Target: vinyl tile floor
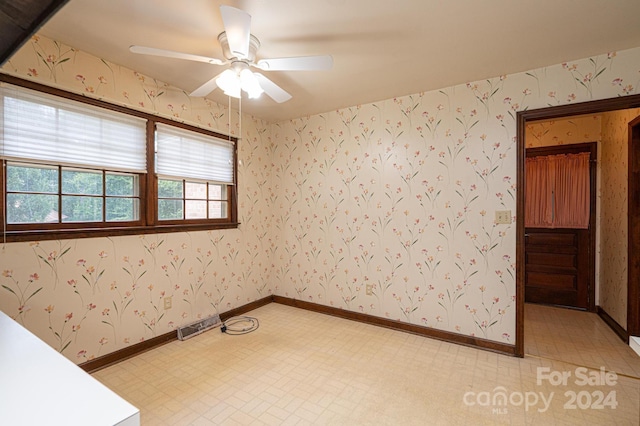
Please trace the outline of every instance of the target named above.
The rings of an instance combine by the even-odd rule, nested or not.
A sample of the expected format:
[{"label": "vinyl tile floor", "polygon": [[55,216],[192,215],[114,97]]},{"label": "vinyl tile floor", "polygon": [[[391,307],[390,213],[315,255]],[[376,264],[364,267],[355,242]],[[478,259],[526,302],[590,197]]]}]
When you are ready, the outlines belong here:
[{"label": "vinyl tile floor", "polygon": [[259,329],[249,334],[233,336],[211,330],[185,341],[175,341],[96,372],[93,376],[140,409],[142,425],[485,425],[502,424],[525,425],[640,425],[640,358],[626,345],[594,314],[534,305],[525,307],[525,358],[516,358],[272,303],[248,313],[260,321]]}]

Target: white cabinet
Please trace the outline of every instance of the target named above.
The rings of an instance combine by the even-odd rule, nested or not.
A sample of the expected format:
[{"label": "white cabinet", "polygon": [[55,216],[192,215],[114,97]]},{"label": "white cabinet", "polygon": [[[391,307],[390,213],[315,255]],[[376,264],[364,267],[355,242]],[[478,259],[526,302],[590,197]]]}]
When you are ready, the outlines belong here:
[{"label": "white cabinet", "polygon": [[0,424],[16,426],[48,425],[81,426],[91,425],[96,426],[140,426],[139,410],[92,377],[2,312],[0,312]]}]

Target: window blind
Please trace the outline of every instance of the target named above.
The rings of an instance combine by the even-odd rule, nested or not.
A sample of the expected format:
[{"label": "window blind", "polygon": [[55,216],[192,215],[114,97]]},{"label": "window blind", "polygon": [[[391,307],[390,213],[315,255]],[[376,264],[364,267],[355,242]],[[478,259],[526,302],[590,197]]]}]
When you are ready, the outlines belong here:
[{"label": "window blind", "polygon": [[0,84],[0,154],[4,159],[25,160],[63,165],[96,167],[102,169],[143,173],[146,172],[146,121],[140,118],[55,96],[7,84]]},{"label": "window blind", "polygon": [[233,184],[234,174],[233,175],[234,146],[232,142],[179,128],[158,123],[156,131],[156,166],[158,175],[165,177],[190,178],[210,181],[223,184]]}]

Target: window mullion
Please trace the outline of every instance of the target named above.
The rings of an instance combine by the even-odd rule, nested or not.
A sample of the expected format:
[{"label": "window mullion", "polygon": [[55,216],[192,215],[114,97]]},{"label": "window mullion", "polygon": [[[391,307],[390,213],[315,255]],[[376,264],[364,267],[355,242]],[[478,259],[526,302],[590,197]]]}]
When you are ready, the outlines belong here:
[{"label": "window mullion", "polygon": [[107,190],[106,185],[106,171],[102,171],[102,192],[101,196],[102,200],[102,222],[107,222],[107,216],[106,212],[107,206],[107,199],[106,194]]},{"label": "window mullion", "polygon": [[209,211],[210,193],[209,195],[210,188],[210,184],[208,183],[206,183],[205,189],[205,201],[206,199],[205,208],[206,208],[205,213],[205,217],[208,219],[210,219]]},{"label": "window mullion", "polygon": [[187,196],[186,191],[186,181],[184,178],[182,181],[183,190],[182,188],[182,215],[183,213],[182,219],[185,220],[186,218],[186,207],[187,209],[186,202],[187,198],[185,197]]},{"label": "window mullion", "polygon": [[144,224],[148,226],[155,226],[158,222],[158,180],[156,172],[156,163],[155,159],[156,151],[156,140],[155,136],[156,124],[153,120],[147,120],[146,129],[146,160],[147,164],[144,189],[145,193],[141,195],[141,201],[140,206],[141,210],[141,218],[144,218]]},{"label": "window mullion", "polygon": [[6,207],[7,201],[7,163],[5,159],[0,158],[0,161],[2,165],[2,170],[0,176],[0,182],[2,190],[2,204],[0,207],[0,217],[3,221],[3,243],[6,242],[6,228],[8,220],[7,219],[7,211]]},{"label": "window mullion", "polygon": [[63,208],[62,201],[63,201],[62,196],[62,188],[63,182],[62,171],[62,167],[58,165],[57,169],[58,173],[58,190],[57,188],[58,194],[57,193],[58,201],[57,211],[58,215],[58,223],[62,225],[62,216],[63,216],[62,212]]}]

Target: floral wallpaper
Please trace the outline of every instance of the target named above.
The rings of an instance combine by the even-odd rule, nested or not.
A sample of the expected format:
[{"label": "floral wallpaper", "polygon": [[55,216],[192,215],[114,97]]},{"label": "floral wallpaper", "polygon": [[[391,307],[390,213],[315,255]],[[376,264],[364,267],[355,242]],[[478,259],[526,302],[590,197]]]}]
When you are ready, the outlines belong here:
[{"label": "floral wallpaper", "polygon": [[640,108],[615,112],[603,113],[602,122],[601,167],[602,173],[601,177],[602,187],[608,189],[600,194],[602,207],[600,225],[600,305],[623,329],[627,329],[627,243],[628,225],[627,221],[628,191],[627,177],[628,165],[628,123],[640,115]]},{"label": "floral wallpaper", "polygon": [[[181,325],[243,305],[271,294],[270,277],[269,224],[271,217],[266,183],[269,179],[269,151],[266,140],[269,124],[251,117],[242,117],[243,138],[239,145],[239,229],[137,236],[3,244],[0,250],[0,309],[21,323],[72,361],[80,363],[170,331]],[[199,126],[235,135],[239,133],[237,112],[202,98],[191,98],[182,90],[43,37],[36,36],[4,65],[3,72]],[[164,310],[164,298],[170,298],[172,307]]]},{"label": "floral wallpaper", "polygon": [[[75,362],[99,356],[220,310],[227,310],[272,293],[510,344],[515,340],[515,224],[495,225],[495,210],[509,210],[515,220],[516,150],[516,111],[637,93],[640,65],[640,48],[515,74],[275,123],[244,116],[240,147],[239,212],[242,225],[239,230],[5,244],[1,252],[0,307]],[[228,109],[203,99],[190,99],[182,90],[47,39],[37,36],[6,64],[2,71],[222,131],[238,132],[237,116],[228,126]],[[171,295],[174,307],[164,311],[162,300]]]},{"label": "floral wallpaper", "polygon": [[[278,246],[273,274],[278,294],[509,344],[514,343],[515,321],[515,225],[497,225],[494,220],[496,210],[509,210],[515,221],[516,153],[516,111],[636,93],[640,66],[637,49],[530,71],[353,107],[276,124],[273,129],[276,186],[281,188],[275,207],[274,225]],[[557,138],[565,140],[576,136],[565,132]],[[597,132],[598,122],[588,129]]]}]

